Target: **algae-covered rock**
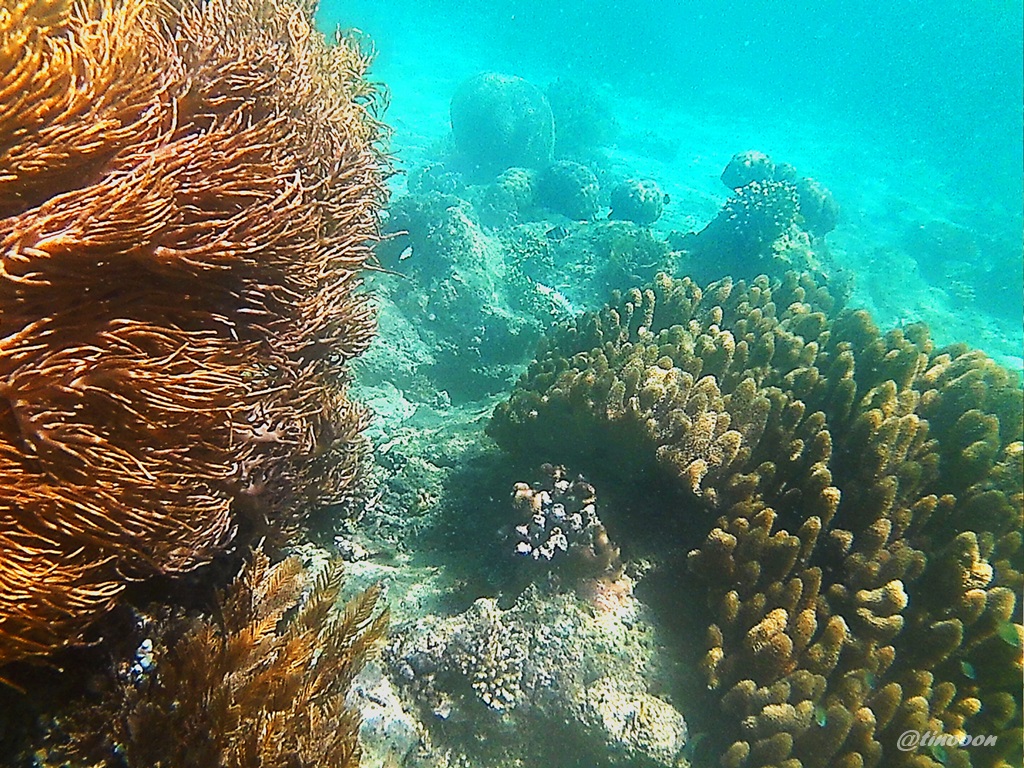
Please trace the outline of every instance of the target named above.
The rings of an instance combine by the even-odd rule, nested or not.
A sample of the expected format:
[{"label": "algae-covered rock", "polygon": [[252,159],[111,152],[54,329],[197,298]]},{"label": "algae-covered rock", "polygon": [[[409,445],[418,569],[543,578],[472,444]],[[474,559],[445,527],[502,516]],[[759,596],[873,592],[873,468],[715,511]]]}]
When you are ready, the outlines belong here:
[{"label": "algae-covered rock", "polygon": [[361,768],[385,768],[396,763],[401,764],[414,750],[420,742],[419,727],[414,718],[404,711],[394,687],[379,664],[375,662],[366,666],[354,679],[346,701],[347,705],[359,713],[361,720],[359,739],[362,750],[360,761]]},{"label": "algae-covered rock", "polygon": [[620,755],[631,765],[682,766],[681,756],[687,741],[687,725],[681,713],[665,701],[646,692],[624,688],[613,678],[603,677],[587,689],[584,710],[584,719],[594,718],[592,723],[596,731],[607,735],[606,747],[610,755]]}]

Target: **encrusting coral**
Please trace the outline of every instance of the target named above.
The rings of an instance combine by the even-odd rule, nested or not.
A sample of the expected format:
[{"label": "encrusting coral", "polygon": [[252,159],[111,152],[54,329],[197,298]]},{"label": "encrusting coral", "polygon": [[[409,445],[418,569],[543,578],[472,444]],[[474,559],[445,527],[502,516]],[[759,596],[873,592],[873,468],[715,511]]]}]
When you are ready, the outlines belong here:
[{"label": "encrusting coral", "polygon": [[[724,280],[702,289],[688,279],[658,278],[652,286],[617,296],[605,310],[578,318],[550,336],[508,402],[497,409],[488,431],[508,450],[528,457],[569,462],[606,482],[617,475],[636,485],[659,475],[680,490],[680,510],[698,526],[705,509],[718,517],[696,540],[665,542],[666,548],[693,547],[682,584],[705,593],[710,611],[703,671],[724,725],[715,727],[723,767],[1009,766],[1021,760],[1021,617],[1016,595],[1022,587],[1024,510],[1021,385],[1013,376],[980,353],[958,345],[937,350],[921,325],[881,334],[864,311],[841,310],[823,286],[790,272],[781,282]],[[908,729],[949,737],[939,749],[900,750],[896,739]],[[996,744],[960,746],[958,738],[994,734]]]},{"label": "encrusting coral", "polygon": [[117,753],[127,766],[163,766],[312,767],[355,768],[360,764],[359,715],[346,706],[345,697],[368,652],[381,641],[387,629],[388,611],[374,612],[381,589],[374,587],[356,596],[340,609],[336,606],[343,579],[340,559],[322,569],[313,587],[297,556],[271,565],[268,556],[258,550],[221,599],[218,618],[178,619],[167,623],[153,645],[153,659],[144,671],[125,672],[115,689],[106,694],[102,703],[84,708],[65,724],[64,751],[88,760]]},{"label": "encrusting coral", "polygon": [[364,411],[347,399],[338,366],[367,347],[374,328],[371,307],[359,291],[358,271],[368,256],[384,196],[373,90],[362,77],[368,61],[345,39],[329,47],[312,27],[308,0],[177,0],[16,0],[0,13],[0,446],[0,665],[79,642],[90,623],[115,603],[127,580],[191,571],[223,550],[243,530],[280,538],[301,523],[312,504],[348,498],[356,489]]}]

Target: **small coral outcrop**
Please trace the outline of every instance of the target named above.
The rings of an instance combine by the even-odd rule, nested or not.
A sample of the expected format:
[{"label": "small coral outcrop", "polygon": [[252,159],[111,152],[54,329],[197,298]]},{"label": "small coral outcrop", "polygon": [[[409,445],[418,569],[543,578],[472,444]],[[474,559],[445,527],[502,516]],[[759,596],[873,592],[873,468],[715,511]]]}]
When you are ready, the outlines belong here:
[{"label": "small coral outcrop", "polygon": [[776,166],[769,156],[761,152],[752,150],[738,153],[732,157],[721,174],[721,181],[730,189],[737,190],[755,181],[761,183],[776,179]]},{"label": "small coral outcrop", "polygon": [[549,210],[575,220],[588,220],[594,218],[598,212],[600,188],[598,180],[593,171],[585,165],[567,160],[562,160],[550,165],[540,173],[537,183],[537,201]]},{"label": "small coral outcrop", "polygon": [[656,181],[649,179],[628,179],[621,182],[612,189],[610,199],[611,210],[609,218],[627,220],[642,225],[651,225],[660,218],[664,210],[666,196]]},{"label": "small coral outcrop", "polygon": [[794,167],[786,163],[777,164],[766,154],[755,151],[745,151],[733,156],[722,173],[721,180],[730,189],[738,191],[751,183],[784,182],[794,185],[798,195],[800,213],[804,227],[815,236],[823,236],[834,229],[839,220],[839,206],[831,192],[813,178],[800,176]]},{"label": "small coral outcrop", "polygon": [[[781,281],[717,282],[706,288],[661,276],[652,286],[617,296],[604,310],[582,316],[550,336],[507,404],[497,408],[489,432],[514,455],[569,462],[593,476],[636,483],[645,476],[675,488],[688,531],[711,519],[700,538],[664,542],[668,549],[690,548],[689,573],[675,576],[683,592],[703,591],[708,605],[703,669],[715,718],[713,741],[726,768],[860,766],[1001,768],[1021,761],[1021,583],[1024,519],[1024,397],[1018,379],[980,353],[961,346],[936,348],[923,325],[881,334],[864,311],[842,310],[822,285],[791,273]],[[908,729],[949,737],[941,753],[899,749],[897,738]],[[995,734],[995,745],[962,747],[952,743],[966,734]]]},{"label": "small coral outcrop", "polygon": [[714,220],[697,235],[698,253],[729,253],[731,259],[756,263],[771,256],[772,246],[796,224],[800,206],[799,195],[795,186],[787,182],[767,180],[751,182],[736,190],[728,199]]},{"label": "small coral outcrop", "polygon": [[800,206],[800,213],[805,227],[815,236],[823,236],[835,229],[839,219],[839,206],[831,192],[815,179],[808,177],[800,177],[794,182],[797,190]]},{"label": "small coral outcrop", "polygon": [[581,475],[572,480],[564,467],[545,464],[540,469],[541,481],[532,485],[524,482],[515,483],[512,496],[513,505],[519,517],[514,530],[515,554],[552,567],[576,579],[599,578],[614,580],[620,576],[622,567],[618,548],[610,540],[606,529],[597,514],[597,497],[594,489]]},{"label": "small coral outcrop", "polygon": [[721,181],[733,191],[715,218],[702,231],[686,234],[670,233],[669,244],[685,256],[687,274],[708,281],[730,277],[750,279],[761,273],[777,279],[789,270],[808,271],[823,277],[840,275],[843,283],[849,280],[831,260],[823,239],[838,223],[839,208],[831,192],[814,179],[800,176],[792,165],[776,163],[761,152],[743,152],[734,156],[723,172]]}]

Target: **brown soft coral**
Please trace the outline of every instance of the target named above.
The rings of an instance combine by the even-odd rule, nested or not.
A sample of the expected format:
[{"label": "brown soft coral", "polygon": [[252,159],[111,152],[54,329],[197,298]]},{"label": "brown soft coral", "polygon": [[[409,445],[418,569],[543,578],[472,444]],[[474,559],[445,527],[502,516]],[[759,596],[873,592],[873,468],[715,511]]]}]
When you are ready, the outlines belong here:
[{"label": "brown soft coral", "polygon": [[355,491],[364,412],[347,400],[337,366],[366,347],[373,332],[372,309],[357,287],[383,197],[377,123],[366,109],[372,94],[362,77],[367,61],[347,42],[329,48],[311,27],[311,4],[302,0],[253,0],[167,3],[154,0],[20,0],[0,14],[0,365],[0,664],[80,641],[89,623],[116,600],[127,579],[191,571],[224,549],[241,528],[280,535],[300,524],[311,504],[345,498]]}]

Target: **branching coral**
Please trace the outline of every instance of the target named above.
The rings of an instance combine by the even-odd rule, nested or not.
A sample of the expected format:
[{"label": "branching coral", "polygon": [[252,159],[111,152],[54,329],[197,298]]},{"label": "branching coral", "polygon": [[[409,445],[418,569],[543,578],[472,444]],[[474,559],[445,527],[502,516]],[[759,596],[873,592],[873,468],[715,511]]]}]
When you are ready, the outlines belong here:
[{"label": "branching coral", "polygon": [[340,609],[335,608],[341,586],[341,561],[329,564],[303,599],[303,591],[309,579],[295,556],[274,565],[259,551],[222,597],[218,619],[172,620],[154,645],[153,666],[134,678],[128,675],[103,703],[82,711],[70,725],[72,752],[96,759],[116,751],[128,766],[234,766],[238,768],[280,766],[328,766],[352,768],[359,765],[358,715],[345,706],[345,697],[368,652],[381,640],[387,629],[387,611],[374,613],[380,589],[375,587],[357,596]]},{"label": "branching coral", "polygon": [[357,271],[367,257],[383,195],[371,90],[362,78],[367,60],[345,41],[329,48],[313,30],[306,0],[255,0],[163,3],[114,0],[20,0],[0,14],[0,373],[0,664],[77,642],[92,619],[113,604],[127,579],[188,571],[207,561],[244,528],[262,528],[277,536],[299,524],[312,502],[344,498],[354,491],[364,413],[347,399],[336,367],[366,347],[373,330],[372,310],[358,289]]},{"label": "branching coral", "polygon": [[507,404],[497,409],[490,432],[508,449],[576,463],[592,475],[659,473],[683,490],[685,508],[704,507],[719,515],[703,542],[673,542],[690,547],[690,579],[705,592],[712,613],[703,668],[724,717],[722,766],[938,766],[934,754],[897,749],[896,740],[906,729],[950,735],[998,734],[996,747],[948,748],[939,757],[953,765],[1002,766],[1020,757],[1021,665],[1020,589],[1024,514],[1021,386],[984,355],[959,346],[936,350],[920,325],[881,335],[864,312],[838,311],[825,289],[790,274],[781,284],[718,282],[704,291],[688,280],[659,279],[651,288],[618,297],[601,312],[579,318],[549,340]]}]

